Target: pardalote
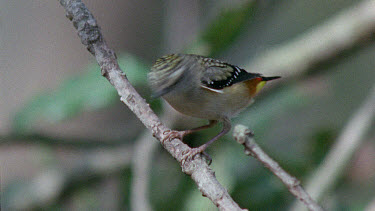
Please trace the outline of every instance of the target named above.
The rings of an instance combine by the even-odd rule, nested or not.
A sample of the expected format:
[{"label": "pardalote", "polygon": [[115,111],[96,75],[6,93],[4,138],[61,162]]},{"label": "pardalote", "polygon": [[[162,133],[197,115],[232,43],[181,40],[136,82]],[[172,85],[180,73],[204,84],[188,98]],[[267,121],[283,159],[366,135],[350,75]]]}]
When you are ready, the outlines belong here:
[{"label": "pardalote", "polygon": [[186,135],[204,129],[210,128],[219,122],[223,122],[223,127],[220,133],[204,144],[188,153],[192,157],[197,154],[204,152],[209,145],[230,131],[231,127],[230,119],[243,110],[252,103],[255,95],[260,91],[267,81],[280,78],[279,76],[269,77],[265,77],[258,73],[251,73],[234,65],[214,59],[192,54],[170,54],[157,59],[148,76],[149,82],[153,92],[154,97],[162,97],[176,110],[183,114],[190,116],[209,120],[209,124],[189,130],[181,131],[172,131],[166,138],[180,137],[181,139]]}]

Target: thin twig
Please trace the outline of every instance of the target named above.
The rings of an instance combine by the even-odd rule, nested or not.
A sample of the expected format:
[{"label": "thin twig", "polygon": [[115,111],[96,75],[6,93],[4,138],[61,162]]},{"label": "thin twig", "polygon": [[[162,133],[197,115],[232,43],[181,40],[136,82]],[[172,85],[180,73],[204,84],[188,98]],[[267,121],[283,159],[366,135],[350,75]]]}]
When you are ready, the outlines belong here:
[{"label": "thin twig", "polygon": [[130,202],[131,210],[137,210],[150,211],[152,210],[150,201],[149,200],[149,191],[150,171],[153,153],[157,148],[158,144],[153,139],[152,135],[145,131],[140,138],[136,141],[134,149],[134,155],[132,161],[132,177],[130,197]]},{"label": "thin twig", "polygon": [[375,0],[365,0],[357,5],[344,10],[324,23],[317,26],[282,45],[271,49],[265,52],[252,60],[245,68],[249,70],[261,70],[264,75],[280,75],[284,78],[291,76],[303,75],[305,72],[318,64],[329,60],[361,43],[363,43],[369,38],[374,38],[375,28]]},{"label": "thin twig", "polygon": [[[145,130],[141,137],[136,141],[134,149],[135,153],[133,157],[131,190],[130,199],[131,210],[138,210],[147,211],[152,210],[152,205],[150,201],[150,180],[151,174],[150,172],[152,165],[154,153],[159,146],[157,142],[154,141],[147,130]],[[198,29],[198,15],[193,10],[185,9],[188,6],[197,6],[198,2],[194,1],[179,2],[174,0],[169,0],[167,3],[167,7],[171,7],[166,11],[166,18],[167,22],[164,28],[164,32],[168,38],[165,41],[164,49],[180,49],[176,46],[183,44],[179,41],[185,40],[194,33],[194,29]],[[182,120],[176,112],[170,112],[171,107],[163,103],[163,114],[160,116],[161,122],[168,122],[168,127],[173,127],[177,122]],[[185,27],[181,27],[178,17],[181,17],[180,9],[183,9],[184,15],[184,20],[189,23],[190,35],[186,34]]]},{"label": "thin twig", "polygon": [[292,194],[301,201],[302,201],[309,210],[316,211],[321,211],[323,210],[309,195],[302,187],[299,180],[294,177],[290,175],[284,170],[280,166],[280,165],[266,154],[259,146],[254,140],[252,132],[246,127],[242,125],[237,125],[234,129],[234,137],[236,141],[244,146],[246,155],[252,156],[259,161],[274,174],[284,183]]},{"label": "thin twig", "polygon": [[0,135],[0,145],[19,144],[38,144],[45,145],[53,147],[74,148],[82,148],[86,149],[97,148],[114,148],[124,144],[124,140],[105,140],[101,139],[101,140],[87,138],[69,137],[59,138],[61,137],[54,137],[49,135],[36,133],[32,133],[30,134],[20,134]]},{"label": "thin twig", "polygon": [[[355,151],[357,149],[364,139],[363,137],[371,127],[373,119],[375,115],[375,85],[370,92],[368,97],[350,119],[330,151],[322,162],[321,164],[307,181],[307,190],[314,199],[318,200],[329,190],[330,190],[342,173]],[[301,210],[301,206],[297,202],[293,205],[292,210],[299,211]]]},{"label": "thin twig", "polygon": [[33,210],[55,204],[62,196],[66,192],[70,189],[78,185],[83,185],[90,181],[88,178],[102,178],[106,176],[120,172],[128,166],[130,165],[133,153],[131,145],[122,145],[121,147],[114,149],[91,150],[81,161],[74,164],[72,169],[58,168],[49,167],[44,171],[43,171],[29,182],[18,189],[16,188],[12,190],[12,194],[1,204],[4,210]]},{"label": "thin twig", "polygon": [[85,5],[79,0],[60,0],[61,5],[65,8],[68,17],[73,23],[78,32],[81,41],[95,57],[101,69],[102,73],[115,88],[120,96],[122,101],[132,110],[140,120],[152,133],[154,137],[158,139],[163,146],[181,165],[183,172],[191,176],[204,196],[208,197],[220,210],[242,210],[230,196],[227,191],[217,180],[213,172],[209,167],[204,159],[200,156],[196,156],[192,159],[184,160],[184,154],[192,149],[179,139],[175,139],[168,141],[163,141],[165,137],[169,134],[171,130],[161,123],[159,119],[146,102],[136,91],[127,79],[125,75],[119,67],[115,54],[106,44],[96,21]]},{"label": "thin twig", "polygon": [[364,210],[365,211],[374,211],[375,209],[375,199],[373,199],[366,207]]},{"label": "thin twig", "polygon": [[[151,135],[146,131],[136,142],[134,149],[134,153],[132,167],[133,176],[132,178],[130,199],[131,205],[131,210],[141,210],[146,211],[151,210],[151,204],[149,201],[149,188],[150,174],[151,164],[153,160],[154,151],[156,150],[158,146],[157,142],[153,141]],[[181,121],[180,115],[175,112],[171,112],[165,111],[161,118],[162,122],[168,120],[170,125],[175,125],[179,121]]]}]

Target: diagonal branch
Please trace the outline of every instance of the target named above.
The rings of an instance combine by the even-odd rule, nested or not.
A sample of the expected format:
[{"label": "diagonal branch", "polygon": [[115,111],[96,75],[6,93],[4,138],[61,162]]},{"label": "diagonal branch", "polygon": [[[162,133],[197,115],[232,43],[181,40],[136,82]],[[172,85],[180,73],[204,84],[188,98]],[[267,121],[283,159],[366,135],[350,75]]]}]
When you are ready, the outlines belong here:
[{"label": "diagonal branch", "polygon": [[[134,152],[132,166],[133,177],[132,178],[131,191],[130,198],[131,210],[139,210],[146,211],[151,210],[151,204],[149,201],[149,191],[150,171],[152,164],[154,152],[158,148],[157,142],[152,141],[151,135],[147,132],[144,132],[136,142],[134,148]],[[181,120],[180,116],[175,112],[165,112],[161,117],[162,121],[167,119],[169,120],[169,124],[174,125]]]},{"label": "diagonal branch", "polygon": [[[353,115],[346,125],[329,152],[318,168],[315,171],[307,181],[307,189],[316,200],[320,200],[324,194],[333,187],[345,168],[355,151],[360,145],[364,139],[364,136],[372,126],[372,122],[375,115],[375,86],[373,86],[368,96],[364,102]],[[295,203],[291,210],[302,210],[300,203]]]},{"label": "diagonal branch", "polygon": [[68,169],[57,165],[54,167],[43,170],[29,182],[17,188],[12,189],[12,193],[7,195],[7,200],[4,200],[1,207],[5,210],[32,210],[45,209],[55,203],[71,190],[78,186],[86,186],[94,178],[102,178],[108,175],[118,173],[125,169],[131,162],[133,151],[132,146],[126,145],[122,145],[115,149],[97,150],[92,150],[85,155],[85,159],[75,163],[71,169]]},{"label": "diagonal branch", "polygon": [[121,99],[136,115],[141,121],[152,133],[154,137],[158,139],[163,146],[181,165],[183,172],[191,176],[204,196],[208,197],[220,210],[241,210],[241,208],[235,203],[226,190],[217,180],[212,170],[210,169],[205,160],[198,156],[193,159],[183,162],[184,153],[191,149],[179,139],[174,139],[170,141],[163,141],[166,136],[171,130],[161,123],[159,119],[146,102],[136,91],[127,79],[125,75],[119,67],[114,51],[107,46],[101,33],[96,21],[85,5],[79,0],[59,0],[61,4],[65,9],[68,17],[72,21],[74,26],[77,30],[82,42],[95,57],[101,69],[103,75],[116,89]]},{"label": "diagonal branch", "polygon": [[342,11],[325,22],[300,35],[292,40],[264,52],[249,63],[246,67],[249,70],[261,70],[264,75],[280,75],[284,78],[289,77],[293,77],[304,74],[308,70],[323,62],[329,61],[331,59],[336,57],[343,52],[369,40],[374,39],[375,27],[375,0],[363,0],[356,5]]},{"label": "diagonal branch", "polygon": [[309,210],[316,211],[324,211],[310,196],[302,187],[299,180],[292,176],[288,174],[285,170],[281,168],[279,164],[266,154],[259,146],[255,141],[251,132],[248,128],[242,125],[237,125],[234,130],[234,136],[238,143],[242,144],[244,146],[246,155],[252,156],[259,161],[274,174],[284,183],[292,194],[301,201],[302,201]]}]

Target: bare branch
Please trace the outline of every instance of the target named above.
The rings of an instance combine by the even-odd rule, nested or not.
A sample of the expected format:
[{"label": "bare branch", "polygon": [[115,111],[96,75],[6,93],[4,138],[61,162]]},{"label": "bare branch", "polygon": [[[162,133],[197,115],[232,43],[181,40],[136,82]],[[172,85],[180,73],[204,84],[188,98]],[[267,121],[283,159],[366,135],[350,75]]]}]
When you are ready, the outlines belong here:
[{"label": "bare branch", "polygon": [[[130,199],[131,205],[131,210],[144,210],[142,211],[152,210],[151,205],[149,201],[149,188],[150,174],[151,164],[153,160],[152,158],[157,147],[157,142],[153,141],[151,136],[146,130],[143,135],[137,140],[134,149],[134,153],[132,167],[133,176],[132,179]],[[161,118],[161,120],[169,120],[169,125],[174,125],[181,120],[180,116],[175,112],[170,112],[166,111]]]},{"label": "bare branch", "polygon": [[[307,190],[315,200],[319,200],[335,183],[344,170],[348,162],[352,157],[355,151],[364,139],[363,137],[371,127],[371,123],[375,115],[375,85],[370,92],[368,97],[360,108],[357,110],[344,128],[331,150],[318,168],[308,180],[307,185]],[[299,203],[295,203],[292,210],[301,210]]]},{"label": "bare branch", "polygon": [[8,199],[1,206],[6,210],[31,210],[55,204],[66,190],[78,184],[87,184],[88,178],[92,178],[96,177],[101,178],[108,175],[120,172],[130,164],[132,155],[132,147],[123,144],[121,147],[115,149],[103,150],[93,150],[89,152],[81,162],[76,163],[71,170],[60,168],[49,168],[38,175],[30,182],[23,186],[19,189],[15,189]]},{"label": "bare branch", "polygon": [[245,67],[249,70],[261,70],[264,75],[280,75],[284,77],[300,75],[320,63],[331,59],[344,51],[352,48],[360,43],[363,43],[368,38],[374,38],[375,28],[375,0],[366,0],[355,6],[347,9],[341,12],[324,23],[313,28],[305,33],[298,36],[297,38],[275,48],[269,50],[257,57]]},{"label": "bare branch", "polygon": [[132,110],[141,121],[161,143],[163,146],[181,165],[183,172],[191,176],[204,196],[208,197],[220,210],[241,210],[241,208],[235,203],[226,190],[217,180],[213,172],[209,167],[204,159],[200,156],[195,156],[193,159],[183,162],[184,154],[191,149],[179,139],[174,139],[170,141],[163,141],[166,136],[171,130],[161,123],[159,119],[146,102],[136,91],[131,85],[118,65],[115,54],[106,44],[95,19],[84,4],[79,0],[60,0],[61,5],[66,9],[68,19],[72,20],[73,24],[77,30],[82,42],[95,57],[102,71],[102,75],[107,78],[110,83],[114,86],[120,96],[122,101]]},{"label": "bare branch", "polygon": [[[276,70],[277,74],[296,75],[301,73],[310,68],[315,64],[330,58],[360,42],[361,38],[370,36],[374,30],[374,18],[372,18],[373,12],[373,1],[366,1],[361,5],[344,12],[322,26],[317,27],[310,32],[304,35],[292,42],[275,50],[275,54],[269,53],[252,63],[252,65],[261,65],[264,72]],[[168,133],[169,129],[163,125],[140,96],[135,91],[126,79],[122,72],[118,67],[113,51],[106,46],[95,20],[89,12],[80,1],[66,1],[60,0],[61,4],[67,9],[69,18],[73,20],[74,24],[78,30],[83,43],[96,57],[102,69],[102,73],[115,87],[121,97],[121,100],[137,115],[147,128],[151,130],[154,136],[161,140]],[[180,162],[178,158],[188,147],[178,140],[173,140],[167,143],[162,143],[165,148]],[[184,173],[193,174],[189,166],[193,165],[197,171],[194,161],[181,164]],[[345,34],[338,31],[336,27],[345,20],[344,24],[346,35],[355,39],[343,39]],[[287,55],[288,51],[294,54],[288,54],[293,61],[286,60],[279,55]],[[349,14],[356,17],[350,20],[342,19]],[[322,42],[322,45],[316,45],[318,41]],[[263,68],[267,63],[269,68]],[[336,42],[332,42],[332,40],[340,40]],[[85,12],[80,11],[82,8]],[[83,8],[78,4],[82,4]],[[202,160],[197,157],[198,160]],[[82,17],[77,16],[82,15]]]},{"label": "bare branch", "polygon": [[259,161],[274,174],[284,183],[292,194],[301,201],[302,201],[309,210],[316,211],[321,211],[323,210],[308,194],[302,187],[299,181],[294,177],[290,175],[284,170],[280,166],[280,165],[266,154],[259,146],[254,140],[252,132],[246,127],[242,125],[237,125],[234,129],[234,137],[238,143],[243,145],[245,149],[245,154],[251,156],[255,158]]},{"label": "bare branch", "polygon": [[104,139],[99,140],[86,138],[68,137],[60,138],[47,135],[39,133],[31,133],[29,134],[18,134],[0,135],[0,145],[8,144],[39,144],[46,145],[54,147],[79,148],[86,148],[84,149],[93,148],[111,148],[118,147],[123,144],[124,144],[123,140],[102,140]]},{"label": "bare branch", "polygon": [[366,206],[365,211],[371,211],[375,210],[375,199],[374,199]]},{"label": "bare branch", "polygon": [[149,191],[150,171],[153,153],[157,147],[157,142],[154,141],[150,133],[148,133],[145,131],[140,138],[136,141],[134,149],[134,153],[132,161],[132,175],[133,173],[131,187],[130,200],[131,210],[137,210],[150,211],[152,210],[151,205],[149,201]]}]

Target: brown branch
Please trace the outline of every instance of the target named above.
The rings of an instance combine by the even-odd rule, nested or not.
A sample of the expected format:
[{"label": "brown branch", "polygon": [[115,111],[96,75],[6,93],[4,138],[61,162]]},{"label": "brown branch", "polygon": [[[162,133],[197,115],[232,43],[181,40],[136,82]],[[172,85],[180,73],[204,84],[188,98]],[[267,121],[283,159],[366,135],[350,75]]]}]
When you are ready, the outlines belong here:
[{"label": "brown branch", "polygon": [[289,77],[294,77],[302,74],[321,63],[336,57],[341,53],[358,45],[365,42],[369,39],[374,38],[375,28],[375,0],[364,0],[357,5],[344,10],[338,14],[329,19],[324,23],[318,25],[286,43],[266,51],[255,58],[245,67],[249,70],[261,70],[264,75],[280,75],[284,78]]},{"label": "brown branch", "polygon": [[83,148],[87,149],[90,148],[114,148],[124,144],[124,140],[105,140],[101,139],[101,140],[87,138],[69,137],[60,138],[47,135],[40,133],[31,133],[29,134],[18,134],[0,135],[0,145],[19,144],[40,144],[49,146],[53,147],[76,148]]},{"label": "brown branch", "polygon": [[[353,115],[344,128],[329,152],[318,168],[315,171],[307,181],[307,189],[311,196],[318,200],[322,198],[323,194],[330,190],[340,177],[355,151],[365,139],[363,138],[366,133],[371,128],[373,119],[375,115],[375,86],[369,91],[369,95],[363,103]],[[301,207],[299,203],[295,203],[290,210],[300,211]]]},{"label": "brown branch", "polygon": [[253,135],[251,131],[246,127],[242,125],[237,125],[234,129],[234,137],[236,141],[244,146],[246,155],[252,156],[262,163],[267,168],[281,180],[287,187],[292,194],[301,201],[302,201],[309,210],[316,211],[321,211],[323,210],[309,195],[302,187],[299,180],[294,177],[290,175],[284,170],[280,166],[280,165],[266,154],[253,139]]},{"label": "brown branch", "polygon": [[130,193],[130,200],[131,210],[136,210],[151,211],[152,207],[149,199],[149,190],[150,174],[152,159],[154,152],[157,148],[157,142],[153,141],[150,133],[144,132],[140,138],[136,141],[134,149],[134,153],[132,161],[132,179]]},{"label": "brown branch", "polygon": [[[154,141],[149,133],[145,131],[136,142],[134,149],[134,153],[132,165],[132,172],[133,176],[132,178],[130,198],[131,206],[131,210],[139,210],[146,211],[151,210],[151,204],[149,201],[149,191],[150,171],[152,164],[154,152],[158,147],[158,143]],[[161,121],[168,120],[170,125],[174,125],[181,121],[182,121],[179,114],[175,112],[169,112],[167,109],[161,117]],[[168,107],[166,108],[172,109]]]},{"label": "brown branch", "polygon": [[23,185],[19,188],[12,189],[12,194],[9,195],[7,200],[5,200],[1,207],[5,210],[31,210],[44,208],[54,204],[72,189],[76,187],[77,185],[82,187],[90,181],[88,178],[102,178],[108,175],[118,173],[125,169],[131,163],[133,152],[132,147],[128,145],[123,145],[115,149],[99,150],[93,150],[86,154],[80,162],[76,162],[71,169],[62,168],[57,165],[52,168],[47,168],[29,182]]},{"label": "brown branch", "polygon": [[159,119],[146,102],[136,91],[129,82],[117,63],[115,53],[106,44],[96,21],[85,5],[79,0],[59,0],[61,4],[65,9],[67,13],[67,17],[72,20],[73,24],[77,30],[82,42],[95,57],[101,69],[102,73],[115,88],[124,103],[132,110],[141,121],[152,133],[154,137],[158,139],[163,146],[181,165],[183,172],[191,176],[204,196],[208,197],[220,210],[241,210],[241,208],[235,203],[226,190],[217,180],[213,172],[209,167],[206,162],[201,156],[197,156],[184,162],[184,154],[191,149],[179,139],[174,139],[170,141],[162,141],[171,130],[161,123]]},{"label": "brown branch", "polygon": [[371,211],[375,210],[375,199],[373,199],[366,207],[364,210],[365,211]]}]

